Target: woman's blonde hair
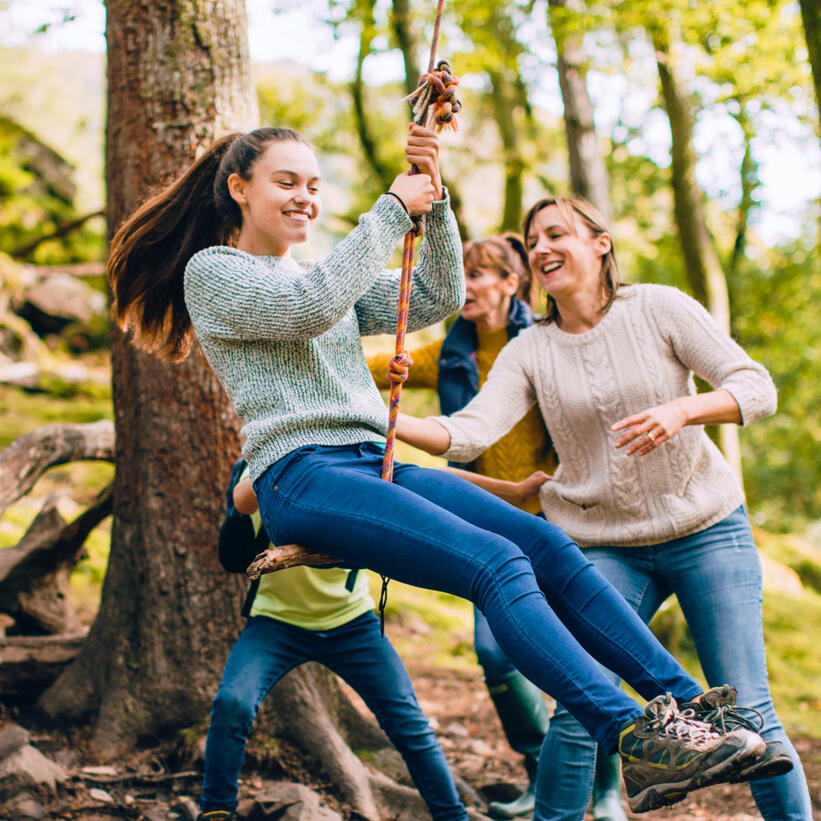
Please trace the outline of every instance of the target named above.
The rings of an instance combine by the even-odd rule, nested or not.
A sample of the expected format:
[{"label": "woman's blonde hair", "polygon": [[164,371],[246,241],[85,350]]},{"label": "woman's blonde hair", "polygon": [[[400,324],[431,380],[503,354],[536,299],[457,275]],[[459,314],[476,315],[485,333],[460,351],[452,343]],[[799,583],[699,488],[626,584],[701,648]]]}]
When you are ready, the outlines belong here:
[{"label": "woman's blonde hair", "polygon": [[[570,233],[576,234],[576,217],[580,218],[582,222],[590,231],[594,237],[607,233],[610,240],[610,250],[602,257],[600,282],[606,299],[599,313],[606,313],[617,296],[618,289],[622,286],[612,234],[602,214],[590,203],[582,198],[550,196],[537,201],[528,211],[523,221],[523,236],[527,245],[529,231],[537,214],[546,207],[555,206],[558,210],[563,223]],[[541,321],[545,323],[556,321],[559,315],[555,301],[548,294],[547,299],[547,310]]]}]

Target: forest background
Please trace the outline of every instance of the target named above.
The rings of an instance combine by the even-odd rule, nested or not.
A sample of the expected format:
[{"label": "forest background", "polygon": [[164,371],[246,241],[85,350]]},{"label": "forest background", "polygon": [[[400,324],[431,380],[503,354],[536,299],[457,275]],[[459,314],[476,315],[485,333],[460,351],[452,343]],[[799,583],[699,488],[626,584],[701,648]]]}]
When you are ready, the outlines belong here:
[{"label": "forest background", "polygon": [[[773,687],[781,717],[802,735],[821,736],[821,392],[821,125],[818,108],[821,73],[821,25],[817,3],[756,0],[743,2],[528,0],[462,0],[447,5],[440,52],[454,62],[464,106],[458,135],[443,137],[443,167],[465,239],[519,227],[523,209],[547,192],[585,194],[611,217],[624,279],[677,285],[703,301],[741,344],[770,370],[779,390],[779,412],[740,434],[740,458],[748,504],[766,565],[765,620]],[[0,8],[0,448],[48,424],[112,420],[110,341],[102,266],[106,251],[104,148],[106,72],[103,5],[90,0],[56,3],[5,0]],[[306,134],[318,149],[324,177],[322,225],[300,256],[320,257],[348,230],[403,167],[401,147],[408,114],[399,100],[414,86],[430,35],[432,4],[414,0],[314,0],[300,4],[248,1],[249,31],[259,122],[291,125]],[[95,506],[114,469],[105,459],[54,467],[5,512],[0,523],[0,547],[16,550],[44,509],[56,509],[65,520]],[[58,630],[31,624],[3,599],[7,632],[62,633],[94,623],[109,554],[111,519],[104,517],[69,562],[66,608]],[[392,619],[426,619],[442,666],[472,665],[468,606],[436,596],[401,590],[390,601]],[[662,612],[654,627],[696,672],[694,650],[675,606]],[[411,412],[436,413],[435,395],[421,391],[402,398]],[[434,465],[430,457],[404,449],[399,456]],[[369,350],[391,348],[391,339],[369,340]],[[437,327],[419,334],[423,342],[443,332]],[[720,439],[733,459],[733,437]]]}]

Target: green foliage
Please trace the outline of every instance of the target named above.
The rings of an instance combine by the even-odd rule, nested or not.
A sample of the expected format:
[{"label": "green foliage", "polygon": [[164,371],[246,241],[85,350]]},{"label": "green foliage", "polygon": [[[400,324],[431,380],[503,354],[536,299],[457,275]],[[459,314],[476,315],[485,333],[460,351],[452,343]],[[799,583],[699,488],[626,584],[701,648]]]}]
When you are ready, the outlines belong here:
[{"label": "green foliage", "polygon": [[[71,178],[73,170],[67,161],[33,134],[8,117],[0,115],[0,250],[10,253],[41,237],[52,233],[78,217],[74,204],[75,188]],[[100,259],[103,244],[102,223],[89,223],[64,237],[43,243],[25,256],[27,260],[41,264],[90,261]]]},{"label": "green foliage", "polygon": [[[774,702],[780,718],[789,730],[821,737],[821,724],[818,720],[819,698],[817,683],[821,678],[821,658],[817,651],[821,638],[821,596],[808,590],[799,598],[773,591],[766,591],[764,599],[763,611],[764,631],[770,685]],[[674,602],[662,610],[651,623],[651,628],[660,640],[676,657],[691,674],[704,683],[693,642],[678,605]]]},{"label": "green foliage", "polygon": [[818,321],[818,305],[821,298],[821,273],[811,239],[807,238],[779,249],[756,248],[750,258],[744,260],[738,275],[730,284],[734,318],[734,331],[740,343],[770,370],[779,392],[779,411],[777,415],[754,425],[744,432],[745,484],[754,506],[764,517],[761,521],[771,528],[800,527],[801,520],[821,518],[821,405],[819,401],[821,366],[821,325]]}]

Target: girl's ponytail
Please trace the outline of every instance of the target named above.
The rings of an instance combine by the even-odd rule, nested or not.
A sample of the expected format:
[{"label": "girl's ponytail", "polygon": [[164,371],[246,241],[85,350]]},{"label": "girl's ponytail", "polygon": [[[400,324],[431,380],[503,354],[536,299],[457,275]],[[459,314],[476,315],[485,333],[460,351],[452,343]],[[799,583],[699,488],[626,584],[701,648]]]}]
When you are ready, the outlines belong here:
[{"label": "girl's ponytail", "polygon": [[223,157],[240,133],[232,133],[217,140],[178,180],[143,204],[117,231],[112,241],[107,267],[107,276],[111,287],[113,316],[121,328],[134,330],[134,343],[169,360],[183,360],[189,352],[191,341],[191,322],[184,302],[183,275],[186,264],[192,255],[203,248],[229,241],[230,226],[218,211],[214,199],[214,182]]},{"label": "girl's ponytail", "polygon": [[178,180],[142,205],[117,231],[112,241],[107,268],[107,274],[113,297],[112,308],[114,319],[122,329],[133,329],[135,344],[165,359],[175,361],[184,359],[190,350],[192,325],[184,300],[184,270],[189,259],[199,250],[216,244],[230,244],[243,223],[239,206],[229,195],[227,179],[234,172],[247,180],[251,178],[253,166],[271,142],[294,140],[311,146],[301,135],[289,128],[265,127],[246,133],[232,133],[218,139],[186,171]]}]

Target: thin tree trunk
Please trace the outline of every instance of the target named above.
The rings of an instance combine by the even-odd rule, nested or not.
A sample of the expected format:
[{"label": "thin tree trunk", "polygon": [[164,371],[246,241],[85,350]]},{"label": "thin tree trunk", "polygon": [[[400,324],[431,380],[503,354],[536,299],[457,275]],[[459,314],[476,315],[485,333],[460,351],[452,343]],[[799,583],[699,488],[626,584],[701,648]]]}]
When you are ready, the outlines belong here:
[{"label": "thin tree trunk", "polygon": [[736,234],[730,259],[727,269],[727,278],[732,283],[745,252],[750,214],[755,206],[754,192],[760,185],[758,174],[758,166],[753,157],[752,150],[753,126],[744,109],[742,100],[740,111],[735,117],[743,132],[745,149],[740,170],[741,197],[737,211],[736,226]]},{"label": "thin tree trunk", "polygon": [[573,194],[585,198],[600,211],[608,224],[612,218],[609,194],[609,178],[595,129],[592,104],[586,87],[585,68],[586,58],[582,48],[581,38],[568,31],[569,10],[567,0],[549,0],[549,17],[557,50],[557,66],[564,109],[564,120],[568,146],[571,186]]},{"label": "thin tree trunk", "polygon": [[[237,420],[218,382],[197,350],[182,364],[168,364],[133,348],[120,331],[111,334],[116,437],[116,471],[111,552],[98,617],[80,656],[40,701],[47,713],[67,717],[94,716],[94,744],[102,754],[112,755],[138,738],[200,720],[213,694],[227,649],[238,632],[242,582],[226,576],[217,563],[216,538],[228,468],[237,451]],[[107,0],[108,81],[107,184],[110,233],[155,187],[176,177],[201,148],[226,129],[252,127],[257,116],[251,81],[244,0],[209,3],[181,0],[159,4],[128,0]]]},{"label": "thin tree trunk", "polygon": [[811,68],[819,117],[819,128],[821,128],[821,6],[818,0],[799,0],[803,25]]},{"label": "thin tree trunk", "polygon": [[362,28],[360,34],[360,45],[354,78],[350,86],[357,132],[364,156],[369,165],[380,181],[381,185],[387,189],[393,181],[395,175],[379,158],[377,142],[367,118],[365,95],[366,89],[363,74],[365,61],[371,51],[375,25],[374,12],[375,0],[370,0],[363,12]]},{"label": "thin tree trunk", "polygon": [[[677,75],[676,66],[669,43],[663,32],[656,31],[653,37],[664,104],[669,119],[672,138],[671,151],[675,218],[689,282],[694,294],[707,308],[723,331],[730,332],[730,308],[726,279],[707,225],[704,210],[703,194],[696,181],[696,157],[692,138],[694,119],[686,93]],[[733,425],[722,425],[719,430],[719,443],[725,457],[741,477],[741,461],[737,427]]]},{"label": "thin tree trunk", "polygon": [[490,71],[491,89],[491,101],[494,117],[502,145],[504,169],[504,189],[503,212],[500,231],[520,231],[522,217],[523,180],[525,165],[521,152],[520,137],[514,117],[516,105],[515,90],[500,72]]},{"label": "thin tree trunk", "polygon": [[410,0],[393,0],[390,21],[391,26],[397,45],[402,53],[404,66],[404,85],[406,94],[411,94],[417,86],[419,77],[421,72],[418,57],[418,46],[412,25]]}]

